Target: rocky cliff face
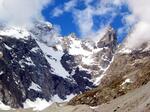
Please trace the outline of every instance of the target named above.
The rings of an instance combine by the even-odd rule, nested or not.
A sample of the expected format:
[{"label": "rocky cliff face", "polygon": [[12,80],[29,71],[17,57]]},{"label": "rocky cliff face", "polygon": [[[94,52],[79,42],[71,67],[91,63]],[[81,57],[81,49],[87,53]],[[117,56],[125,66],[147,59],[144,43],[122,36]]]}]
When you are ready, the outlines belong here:
[{"label": "rocky cliff face", "polygon": [[[75,37],[75,35],[71,35],[67,38],[63,38],[59,43],[59,44],[54,47],[58,50],[61,49],[65,52],[65,53],[70,55],[70,56],[74,57],[74,61],[70,60],[67,60],[67,63],[70,62],[72,66],[71,68],[76,68],[78,67],[79,69],[88,71],[91,74],[92,80],[96,86],[97,85],[98,85],[100,80],[105,72],[110,64],[115,52],[117,48],[117,43],[116,32],[111,28],[109,28],[106,32],[104,36],[97,41],[89,40],[91,39],[83,40],[81,42],[81,40]],[[70,71],[68,72],[74,72],[73,69],[69,69]],[[69,55],[64,55],[63,59],[64,58],[66,57]],[[60,46],[61,44],[61,48]]]},{"label": "rocky cliff face", "polygon": [[[115,32],[113,30],[106,32],[105,38],[100,39],[98,42],[91,41],[82,41],[72,36],[65,38],[59,38],[59,41],[53,42],[53,44],[49,44],[48,41],[52,40],[54,33],[50,24],[46,23],[36,23],[35,27],[29,31],[25,29],[15,28],[2,28],[0,32],[0,101],[15,108],[21,107],[25,106],[22,104],[27,100],[36,101],[37,98],[46,99],[46,101],[56,102],[60,99],[62,101],[66,99],[70,96],[84,92],[94,87],[99,81],[99,79],[105,71],[109,65],[111,61],[117,45],[116,40]],[[99,44],[102,40],[103,46],[99,46]],[[45,38],[48,39],[48,40],[43,39]]]},{"label": "rocky cliff face", "polygon": [[1,52],[3,52],[3,56],[0,60],[0,69],[1,75],[0,73],[1,89],[1,98],[3,103],[10,105],[14,107],[18,107],[23,106],[22,103],[27,99],[29,99],[33,101],[37,98],[44,98],[48,101],[50,100],[52,96],[56,94],[63,99],[65,99],[66,95],[72,94],[77,92],[79,91],[76,84],[75,83],[71,83],[69,79],[65,79],[51,72],[52,68],[51,67],[45,58],[45,57],[42,51],[34,39],[30,38],[26,40],[22,39],[20,40],[13,38],[8,37],[4,37],[0,36],[2,37],[0,44]]},{"label": "rocky cliff face", "polygon": [[110,102],[110,101],[115,99],[121,96],[126,94],[132,90],[133,90],[142,86],[146,84],[150,81],[150,62],[149,58],[150,54],[150,49],[148,49],[149,44],[147,43],[144,44],[146,45],[137,49],[132,50],[126,49],[123,47],[117,51],[115,55],[114,60],[111,64],[109,68],[106,72],[105,74],[106,74],[101,80],[101,82],[98,88],[92,90],[78,96],[77,96],[70,101],[69,104],[74,105],[81,104],[85,104],[93,106],[101,105],[101,104]]}]

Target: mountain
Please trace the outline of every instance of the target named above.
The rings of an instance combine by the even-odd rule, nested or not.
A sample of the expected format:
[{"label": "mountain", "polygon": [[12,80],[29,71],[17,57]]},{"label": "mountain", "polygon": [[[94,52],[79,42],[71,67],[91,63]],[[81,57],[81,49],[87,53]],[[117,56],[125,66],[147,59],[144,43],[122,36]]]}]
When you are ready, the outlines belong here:
[{"label": "mountain", "polygon": [[[150,41],[146,42],[135,48],[128,48],[128,38],[125,39],[124,42],[119,45],[117,41],[116,31],[112,28],[108,28],[103,36],[96,40],[86,38],[84,39],[77,38],[75,34],[71,34],[65,37],[59,37],[53,28],[52,23],[38,21],[34,23],[34,26],[30,29],[28,29],[13,27],[0,26],[0,108],[6,109],[10,109],[10,107],[17,108],[28,108],[32,107],[36,110],[43,110],[43,112],[58,112],[62,111],[69,112],[79,112],[83,111],[90,112],[100,112],[98,111],[107,112],[149,112],[150,108],[149,92],[150,82],[150,62],[149,58],[150,54]],[[20,111],[33,111],[28,109],[26,110],[17,110]],[[69,103],[62,103],[67,101]]]},{"label": "mountain", "polygon": [[[117,43],[116,32],[111,28],[107,28],[105,35],[98,40],[99,41],[95,41],[88,39],[79,39],[74,35],[72,34],[66,37],[57,37],[52,25],[47,22],[35,22],[33,28],[29,29],[14,27],[1,26],[0,31],[0,100],[3,104],[8,105],[14,108],[18,108],[22,107],[26,108],[29,107],[33,107],[32,102],[39,102],[37,101],[47,102],[42,104],[46,106],[54,102],[62,102],[70,99],[74,96],[96,87],[111,63],[117,47]],[[38,104],[35,106],[39,107]]]},{"label": "mountain", "polygon": [[[130,109],[130,111],[128,110],[128,112],[136,111],[137,112],[147,112],[150,110],[149,105],[149,100],[146,98],[149,97],[148,92],[144,89],[140,89],[143,88],[149,88],[150,76],[150,57],[149,59],[150,53],[149,42],[147,42],[143,44],[137,48],[133,49],[130,49],[125,46],[126,44],[126,40],[118,49],[115,54],[114,57],[113,61],[108,69],[105,73],[106,74],[101,80],[100,85],[96,88],[86,92],[83,94],[79,95],[72,99],[69,103],[70,105],[85,104],[92,106],[97,106],[101,105],[102,109],[104,105],[106,106],[107,104],[107,108],[111,108],[112,104],[114,107],[113,106],[112,108],[117,108],[117,110],[116,111],[121,112],[127,112],[127,110],[128,109]],[[113,110],[108,110],[104,110],[110,112]],[[140,102],[144,103],[143,104],[142,106],[139,102]],[[138,108],[141,110],[137,110],[134,108]],[[122,110],[119,108],[125,108]],[[141,99],[143,101],[140,101],[140,97]],[[138,93],[135,92],[138,91]],[[133,104],[130,103],[133,102]],[[147,94],[148,96],[145,95]],[[129,99],[132,98],[131,100]],[[126,110],[125,107],[127,108]]]}]

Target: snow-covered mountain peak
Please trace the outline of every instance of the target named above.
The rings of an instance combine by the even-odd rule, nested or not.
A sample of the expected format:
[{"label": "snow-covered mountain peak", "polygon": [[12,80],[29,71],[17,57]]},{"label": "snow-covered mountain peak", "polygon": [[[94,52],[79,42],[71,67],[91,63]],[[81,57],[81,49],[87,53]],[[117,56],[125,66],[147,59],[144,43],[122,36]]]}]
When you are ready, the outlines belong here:
[{"label": "snow-covered mountain peak", "polygon": [[30,36],[30,34],[27,29],[18,27],[6,27],[1,30],[0,31],[0,35],[3,36],[8,36],[14,38],[21,39],[19,38],[24,39],[25,39]]},{"label": "snow-covered mountain peak", "polygon": [[37,38],[41,36],[51,35],[50,33],[52,29],[53,28],[51,23],[47,22],[40,21],[36,21],[33,25],[32,27],[28,28],[24,27],[14,26],[2,25],[0,31],[0,35],[3,36],[8,36],[14,38],[21,39],[19,38],[24,39],[25,39],[33,34],[37,36]]},{"label": "snow-covered mountain peak", "polygon": [[78,38],[74,35],[70,35],[67,37],[61,39],[55,46],[58,51],[58,49],[60,50],[67,51],[68,54],[73,56],[74,57],[76,61],[75,62],[81,70],[85,70],[92,74],[93,80],[94,81],[98,82],[97,79],[100,74],[103,74],[104,70],[105,72],[107,68],[110,63],[117,46],[117,43],[116,32],[112,29],[109,30],[108,29],[104,36],[105,37],[100,38],[98,42],[91,39],[80,39]]},{"label": "snow-covered mountain peak", "polygon": [[[98,43],[92,40],[88,39],[82,39],[78,38],[73,34],[66,37],[58,37],[53,27],[50,23],[40,22],[36,22],[31,30],[18,28],[0,29],[0,52],[2,52],[2,61],[0,58],[0,71],[3,82],[3,85],[6,85],[5,92],[6,90],[6,94],[10,94],[15,97],[7,97],[3,95],[2,97],[11,102],[3,102],[14,107],[22,107],[24,102],[27,100],[36,101],[37,98],[42,98],[47,100],[45,101],[51,101],[56,96],[63,100],[66,100],[67,96],[73,96],[95,87],[95,82],[99,82],[101,78],[109,66],[113,57],[117,45],[116,40],[115,33],[111,33],[111,31],[108,31],[103,38],[99,39]],[[5,80],[9,78],[11,80]],[[18,101],[15,99],[21,99]],[[100,47],[100,43],[102,44]],[[2,37],[5,36],[5,38]]]}]

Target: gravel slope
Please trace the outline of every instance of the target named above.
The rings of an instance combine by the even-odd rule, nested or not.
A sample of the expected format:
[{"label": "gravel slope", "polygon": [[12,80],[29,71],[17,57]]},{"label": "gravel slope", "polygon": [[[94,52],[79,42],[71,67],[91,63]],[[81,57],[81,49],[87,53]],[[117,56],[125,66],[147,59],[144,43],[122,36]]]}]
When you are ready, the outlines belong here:
[{"label": "gravel slope", "polygon": [[118,99],[113,100],[106,104],[101,104],[103,105],[97,106],[99,107],[95,109],[96,111],[97,112],[150,112],[150,81],[149,83],[137,89],[132,91],[125,95],[117,98]]}]

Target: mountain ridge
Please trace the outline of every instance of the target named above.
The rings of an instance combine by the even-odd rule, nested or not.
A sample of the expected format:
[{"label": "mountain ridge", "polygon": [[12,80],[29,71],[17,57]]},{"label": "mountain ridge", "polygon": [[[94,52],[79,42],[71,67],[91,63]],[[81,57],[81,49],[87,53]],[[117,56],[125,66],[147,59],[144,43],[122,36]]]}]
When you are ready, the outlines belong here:
[{"label": "mountain ridge", "polygon": [[[114,43],[108,39],[106,41],[108,45],[109,43],[114,46],[113,50],[110,46],[99,47],[95,45],[93,46],[92,41],[81,41],[73,36],[69,36],[68,38],[60,38],[61,43],[53,41],[51,45],[46,42],[53,40],[53,36],[56,36],[50,23],[40,23],[35,24],[35,27],[29,31],[25,29],[13,28],[5,28],[0,31],[0,50],[1,54],[3,54],[0,60],[0,68],[1,76],[0,85],[2,86],[0,94],[1,94],[1,98],[0,98],[3,103],[15,108],[24,107],[28,100],[30,100],[33,102],[40,98],[47,101],[57,102],[65,100],[71,96],[84,92],[97,86],[95,84],[96,79],[101,75],[108,66],[113,56],[115,48],[117,47],[116,41],[114,36]],[[109,35],[106,35],[107,38],[110,38]],[[91,60],[91,63],[85,63]],[[100,72],[98,69],[102,66]],[[93,66],[94,62],[96,64]],[[114,34],[114,32],[111,33]]]}]

